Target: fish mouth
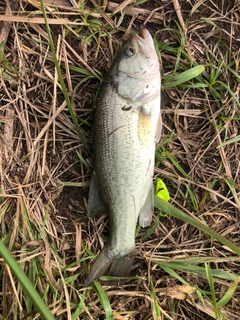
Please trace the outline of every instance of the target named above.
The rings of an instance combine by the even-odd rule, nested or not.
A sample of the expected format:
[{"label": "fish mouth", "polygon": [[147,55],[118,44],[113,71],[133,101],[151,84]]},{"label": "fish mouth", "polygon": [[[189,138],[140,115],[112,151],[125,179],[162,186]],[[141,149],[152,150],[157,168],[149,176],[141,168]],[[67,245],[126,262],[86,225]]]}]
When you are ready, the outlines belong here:
[{"label": "fish mouth", "polygon": [[156,55],[155,47],[154,46],[154,42],[152,37],[148,30],[145,28],[142,29],[141,28],[139,34],[134,34],[133,37],[137,44],[142,54],[148,59],[152,59],[152,70],[155,70],[155,68],[158,64],[158,59]]},{"label": "fish mouth", "polygon": [[142,28],[144,29],[140,29],[139,36],[138,34],[134,34],[134,38],[139,41],[144,45],[145,45],[149,46],[154,47],[154,45],[152,37],[149,32],[146,28]]}]

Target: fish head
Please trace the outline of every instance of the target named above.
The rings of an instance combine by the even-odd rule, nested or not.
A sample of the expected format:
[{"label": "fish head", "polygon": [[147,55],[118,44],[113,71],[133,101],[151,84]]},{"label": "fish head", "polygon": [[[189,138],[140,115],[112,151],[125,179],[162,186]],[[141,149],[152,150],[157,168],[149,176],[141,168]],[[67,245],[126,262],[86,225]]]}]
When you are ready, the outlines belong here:
[{"label": "fish head", "polygon": [[123,98],[129,101],[143,103],[153,100],[160,91],[160,77],[158,56],[154,47],[154,43],[152,37],[147,29],[142,29],[139,34],[135,34],[131,35],[121,48],[109,71],[111,82],[119,95]]}]

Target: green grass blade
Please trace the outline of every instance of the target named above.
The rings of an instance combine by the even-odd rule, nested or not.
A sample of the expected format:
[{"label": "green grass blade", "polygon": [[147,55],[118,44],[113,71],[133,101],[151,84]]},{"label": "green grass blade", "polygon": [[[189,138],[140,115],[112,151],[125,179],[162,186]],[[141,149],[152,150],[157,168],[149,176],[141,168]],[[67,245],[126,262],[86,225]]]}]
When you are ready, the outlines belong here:
[{"label": "green grass blade", "polygon": [[170,275],[178,280],[183,284],[187,286],[189,286],[189,283],[187,282],[173,270],[173,269],[166,265],[161,265],[161,269],[162,269]]},{"label": "green grass blade", "polygon": [[240,210],[240,202],[238,197],[235,193],[233,188],[234,184],[235,184],[233,180],[225,178],[223,180],[228,186],[232,194],[236,204],[237,204],[237,205]]},{"label": "green grass blade", "polygon": [[233,143],[237,143],[240,142],[240,135],[237,135],[236,137],[229,139],[225,141],[220,145],[217,147],[218,150],[225,146]]},{"label": "green grass blade", "polygon": [[53,316],[42,300],[38,293],[34,287],[31,282],[19,266],[6,247],[0,239],[0,254],[4,259],[9,266],[19,282],[32,300],[37,309],[40,313],[43,319],[48,320],[54,320]]},{"label": "green grass blade", "polygon": [[221,307],[228,303],[230,301],[234,294],[237,288],[240,281],[240,278],[239,278],[235,280],[231,285],[223,296],[217,303],[217,307]]},{"label": "green grass blade", "polygon": [[85,304],[85,299],[87,294],[87,290],[86,291],[85,289],[81,295],[79,291],[79,300],[80,300],[78,305],[73,315],[72,314],[72,319],[70,320],[75,320],[80,319],[80,315],[83,309],[85,309],[86,311],[87,308]]},{"label": "green grass blade", "polygon": [[205,263],[206,276],[209,284],[210,289],[212,294],[213,304],[216,305],[216,298],[214,286],[214,282],[213,277],[209,263]]},{"label": "green grass blade", "polygon": [[[200,277],[202,278],[206,278],[206,269],[203,267],[198,266],[194,264],[190,264],[182,262],[177,261],[179,260],[173,261],[164,261],[160,259],[151,259],[152,262],[158,264],[163,270],[166,266],[172,269],[180,271],[184,271],[196,274]],[[217,283],[217,279],[221,279],[231,281],[236,281],[239,277],[240,276],[236,274],[232,274],[221,269],[215,269],[211,270],[213,276],[215,280]],[[169,268],[168,270],[167,272],[169,272]]]},{"label": "green grass blade", "polygon": [[156,158],[158,159],[163,156],[169,159],[175,167],[183,176],[184,177],[190,180],[192,180],[192,177],[189,176],[179,164],[175,157],[167,150],[165,148],[163,152],[156,152]]},{"label": "green grass blade", "polygon": [[215,82],[217,83],[215,84],[220,84],[223,88],[224,86],[225,91],[226,89],[235,101],[239,108],[240,108],[240,102],[239,100],[234,93],[230,88],[228,85],[223,82],[219,80]]},{"label": "green grass blade", "polygon": [[106,293],[102,287],[99,282],[95,281],[94,281],[92,285],[100,301],[103,308],[104,308],[106,320],[113,320],[112,310],[111,307],[108,297]]},{"label": "green grass blade", "polygon": [[90,168],[86,161],[85,160],[77,150],[76,151],[77,155],[80,161],[81,163],[82,161],[82,163],[88,171],[89,169],[90,171]]},{"label": "green grass blade", "polygon": [[211,229],[199,220],[198,218],[190,216],[185,213],[172,205],[161,199],[156,196],[154,196],[154,201],[155,207],[166,212],[179,219],[193,226],[209,235],[213,238],[217,240],[224,245],[229,248],[238,255],[240,255],[240,247],[239,247],[217,233]]},{"label": "green grass blade", "polygon": [[[240,257],[233,256],[225,257],[217,257],[205,256],[199,257],[201,256],[196,256],[194,257],[190,257],[178,258],[175,260],[172,261],[177,261],[178,263],[193,264],[203,264],[207,262],[210,263],[215,263],[232,262],[236,262],[240,260]],[[170,260],[162,259],[160,260],[164,263]]]},{"label": "green grass blade", "polygon": [[206,68],[202,65],[198,65],[198,66],[192,68],[179,74],[175,75],[172,78],[171,76],[171,80],[168,84],[167,80],[165,84],[164,82],[163,88],[169,88],[174,87],[190,80],[200,75],[205,69]]},{"label": "green grass blade", "polygon": [[156,219],[150,226],[146,231],[143,237],[141,237],[141,240],[144,241],[148,238],[150,237],[157,227],[159,223],[159,217],[156,218]]},{"label": "green grass blade", "polygon": [[217,306],[216,295],[215,293],[214,282],[211,268],[209,264],[210,263],[205,263],[205,266],[206,274],[210,289],[212,297],[212,304],[213,304],[216,317],[217,320],[219,316],[219,312]]},{"label": "green grass blade", "polygon": [[[183,181],[183,185],[184,184],[189,195],[191,200],[190,204],[193,209],[197,212],[199,208],[198,200],[197,199],[194,193],[191,189],[188,184]],[[189,201],[187,198],[186,200],[189,202]]]},{"label": "green grass blade", "polygon": [[161,319],[161,309],[160,311],[159,303],[157,297],[155,293],[154,287],[152,281],[151,282],[151,291],[152,307],[152,311],[153,319],[156,320]]}]

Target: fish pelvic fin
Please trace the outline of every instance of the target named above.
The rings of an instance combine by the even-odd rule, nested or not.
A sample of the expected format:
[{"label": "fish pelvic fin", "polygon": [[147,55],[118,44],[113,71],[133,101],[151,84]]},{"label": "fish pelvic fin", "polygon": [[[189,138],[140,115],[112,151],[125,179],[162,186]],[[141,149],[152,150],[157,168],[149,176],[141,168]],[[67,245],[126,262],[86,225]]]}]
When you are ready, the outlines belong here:
[{"label": "fish pelvic fin", "polygon": [[92,269],[84,285],[84,287],[86,287],[90,285],[93,281],[103,275],[107,270],[113,261],[115,256],[111,255],[111,251],[109,249],[106,245],[100,253],[97,259],[94,264]]}]

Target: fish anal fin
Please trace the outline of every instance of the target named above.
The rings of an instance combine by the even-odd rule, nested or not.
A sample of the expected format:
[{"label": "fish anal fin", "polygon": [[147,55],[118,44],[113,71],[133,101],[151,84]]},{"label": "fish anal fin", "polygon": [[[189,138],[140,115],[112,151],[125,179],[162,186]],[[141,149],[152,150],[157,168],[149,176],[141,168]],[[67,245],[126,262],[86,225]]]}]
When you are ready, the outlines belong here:
[{"label": "fish anal fin", "polygon": [[144,228],[150,225],[152,221],[153,210],[154,206],[154,193],[153,186],[152,183],[149,189],[148,194],[144,203],[140,211],[139,218],[139,224]]},{"label": "fish anal fin", "polygon": [[95,173],[93,173],[91,179],[89,192],[88,207],[88,216],[96,216],[106,212],[106,209],[101,197],[98,185],[97,178]]}]

